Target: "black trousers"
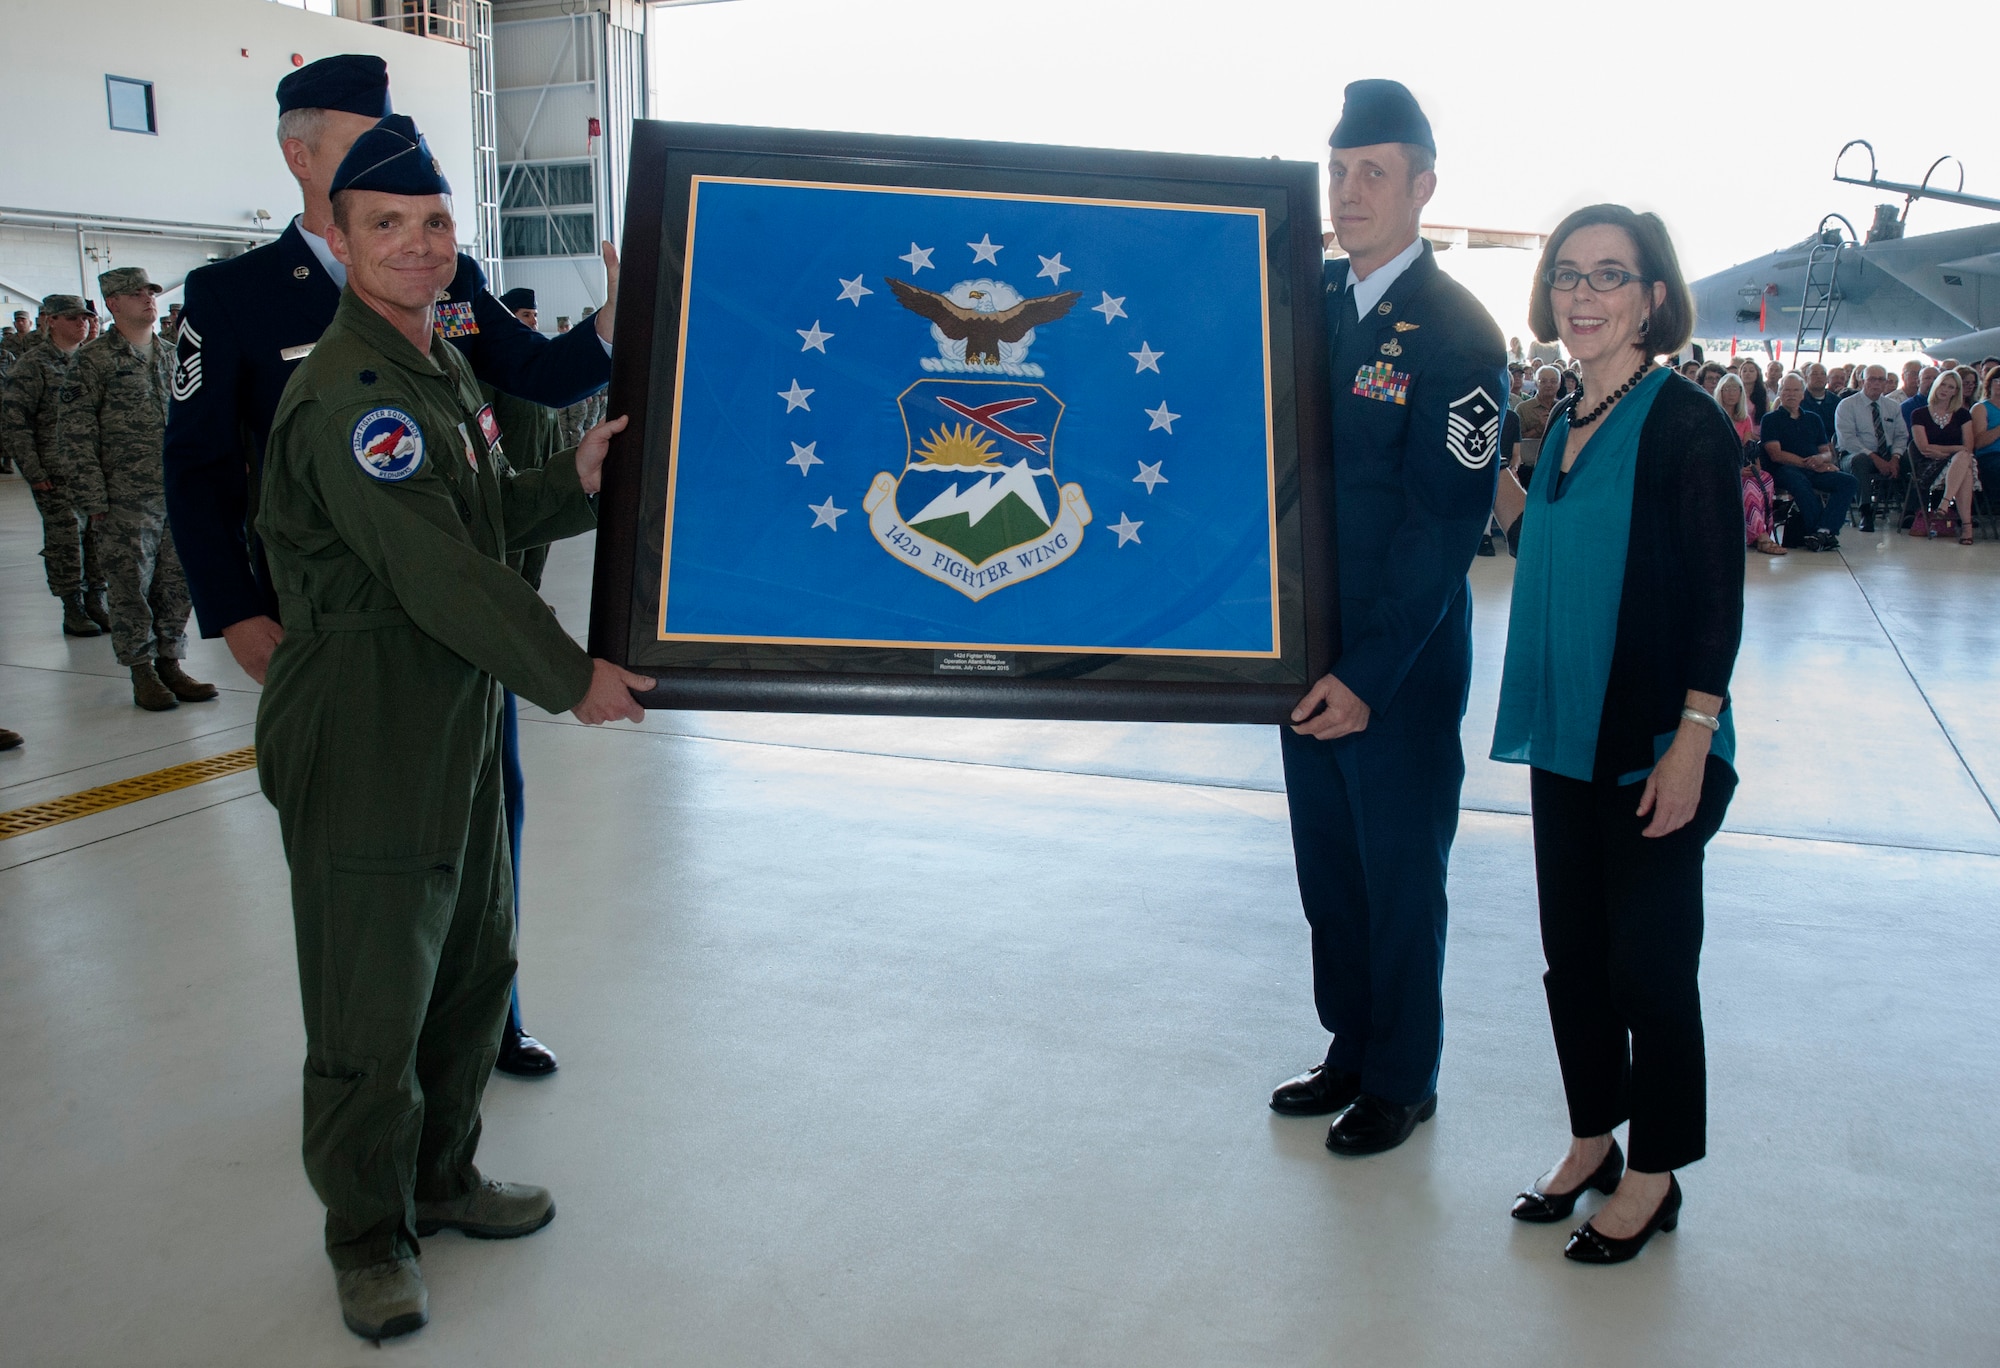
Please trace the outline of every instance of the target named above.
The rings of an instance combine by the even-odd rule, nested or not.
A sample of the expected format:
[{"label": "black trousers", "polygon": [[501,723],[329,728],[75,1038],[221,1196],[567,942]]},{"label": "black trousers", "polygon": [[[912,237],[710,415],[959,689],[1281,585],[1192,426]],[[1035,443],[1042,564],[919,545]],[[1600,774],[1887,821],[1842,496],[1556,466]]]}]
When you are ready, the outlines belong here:
[{"label": "black trousers", "polygon": [[1710,756],[1697,812],[1687,825],[1663,838],[1646,838],[1636,811],[1644,786],[1580,782],[1539,769],[1531,770],[1533,826],[1542,936],[1548,968],[1544,983],[1574,1136],[1601,1136],[1628,1119],[1627,1162],[1641,1172],[1662,1172],[1690,1164],[1705,1155],[1706,1105],[1705,1052],[1697,978],[1703,930],[1702,872],[1705,846],[1719,828],[1737,782],[1731,767]]}]

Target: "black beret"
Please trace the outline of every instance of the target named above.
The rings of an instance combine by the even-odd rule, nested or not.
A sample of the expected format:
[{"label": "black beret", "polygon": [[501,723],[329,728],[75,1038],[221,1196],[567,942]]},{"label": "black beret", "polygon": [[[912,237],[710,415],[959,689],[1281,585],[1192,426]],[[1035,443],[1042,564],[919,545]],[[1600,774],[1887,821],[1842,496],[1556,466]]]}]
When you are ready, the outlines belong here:
[{"label": "black beret", "polygon": [[341,54],[317,60],[286,75],[276,87],[280,115],[295,109],[331,109],[379,119],[392,113],[385,59],[371,54]]},{"label": "black beret", "polygon": [[1436,148],[1430,124],[1411,92],[1399,82],[1382,78],[1356,81],[1346,87],[1342,114],[1328,141],[1331,148],[1355,148],[1390,143],[1414,144],[1436,155]]},{"label": "black beret", "polygon": [[403,196],[449,195],[450,187],[424,139],[408,115],[390,115],[358,137],[336,171],[329,191],[334,195],[346,190],[369,190]]},{"label": "black beret", "polygon": [[499,296],[499,302],[511,312],[519,312],[525,310],[535,310],[537,307],[535,291],[528,287],[515,287]]}]

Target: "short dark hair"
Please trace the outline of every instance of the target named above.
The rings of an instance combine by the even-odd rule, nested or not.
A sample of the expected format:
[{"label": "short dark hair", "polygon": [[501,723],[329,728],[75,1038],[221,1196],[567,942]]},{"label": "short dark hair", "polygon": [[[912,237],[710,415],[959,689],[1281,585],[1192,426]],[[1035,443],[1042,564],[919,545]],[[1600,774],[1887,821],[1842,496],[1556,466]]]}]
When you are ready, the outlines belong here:
[{"label": "short dark hair", "polygon": [[1556,342],[1558,334],[1548,278],[1569,236],[1584,227],[1602,225],[1623,229],[1634,243],[1638,269],[1646,285],[1658,282],[1666,285],[1665,299],[1652,310],[1642,349],[1653,356],[1675,353],[1691,340],[1694,321],[1694,302],[1664,223],[1654,212],[1639,213],[1619,204],[1597,204],[1578,209],[1564,218],[1547,240],[1531,289],[1529,320],[1531,329],[1539,342]]}]

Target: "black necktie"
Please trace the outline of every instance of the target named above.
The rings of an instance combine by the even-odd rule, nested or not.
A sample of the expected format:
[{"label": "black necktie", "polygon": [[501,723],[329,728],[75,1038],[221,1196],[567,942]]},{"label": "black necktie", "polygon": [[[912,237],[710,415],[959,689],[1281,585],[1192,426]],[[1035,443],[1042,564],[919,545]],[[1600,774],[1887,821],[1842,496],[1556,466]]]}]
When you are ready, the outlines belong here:
[{"label": "black necktie", "polygon": [[1875,453],[1879,456],[1885,456],[1887,447],[1886,436],[1879,407],[1879,401],[1871,401],[1871,413],[1873,417],[1874,431],[1876,444]]}]

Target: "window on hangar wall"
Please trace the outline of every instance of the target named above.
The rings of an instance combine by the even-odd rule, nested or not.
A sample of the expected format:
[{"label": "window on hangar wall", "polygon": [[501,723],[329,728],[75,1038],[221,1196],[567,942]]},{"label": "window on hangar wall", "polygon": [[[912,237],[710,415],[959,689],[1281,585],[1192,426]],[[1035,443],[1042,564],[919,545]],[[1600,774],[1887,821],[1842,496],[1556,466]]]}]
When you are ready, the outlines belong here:
[{"label": "window on hangar wall", "polygon": [[507,257],[594,255],[597,249],[593,163],[587,162],[535,164],[515,163],[503,168],[502,213],[502,256]]},{"label": "window on hangar wall", "polygon": [[157,134],[152,82],[134,78],[106,75],[110,127],[115,130],[147,134]]}]

